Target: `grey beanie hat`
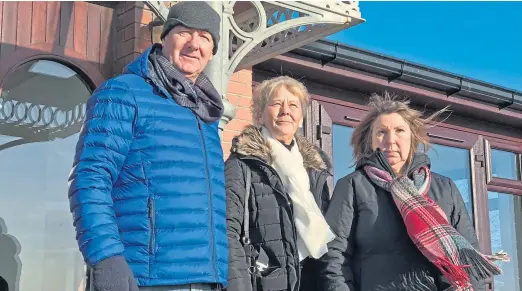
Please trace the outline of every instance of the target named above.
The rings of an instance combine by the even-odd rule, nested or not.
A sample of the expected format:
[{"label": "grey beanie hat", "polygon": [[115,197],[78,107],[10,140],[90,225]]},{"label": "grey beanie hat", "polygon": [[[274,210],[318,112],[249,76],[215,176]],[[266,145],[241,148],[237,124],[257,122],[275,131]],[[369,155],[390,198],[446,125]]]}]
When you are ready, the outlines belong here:
[{"label": "grey beanie hat", "polygon": [[214,42],[213,54],[216,54],[220,37],[219,38],[220,21],[220,17],[216,11],[206,3],[201,1],[183,1],[174,5],[170,8],[168,16],[163,26],[163,31],[161,35],[161,39],[164,39],[171,29],[178,25],[182,25],[189,28],[207,31],[211,34]]}]

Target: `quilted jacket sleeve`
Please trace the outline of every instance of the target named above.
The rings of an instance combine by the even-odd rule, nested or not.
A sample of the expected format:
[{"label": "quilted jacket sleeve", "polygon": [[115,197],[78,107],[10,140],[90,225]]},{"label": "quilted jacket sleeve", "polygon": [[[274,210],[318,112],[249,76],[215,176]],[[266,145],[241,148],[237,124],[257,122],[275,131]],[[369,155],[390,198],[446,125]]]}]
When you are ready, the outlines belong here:
[{"label": "quilted jacket sleeve", "polygon": [[72,169],[69,179],[69,196],[70,210],[73,215],[77,241],[84,258],[88,265],[92,266],[105,259],[114,256],[123,254],[124,247],[121,242],[115,216],[111,194],[112,187],[117,179],[129,150],[133,137],[134,124],[137,112],[136,103],[134,97],[125,84],[114,80],[110,80],[97,89],[87,103],[86,118],[80,134]]},{"label": "quilted jacket sleeve", "polygon": [[227,209],[226,213],[227,221],[227,230],[229,250],[228,284],[227,291],[252,291],[252,286],[249,271],[246,262],[245,253],[240,238],[242,233],[244,214],[245,182],[244,173],[240,161],[236,158],[229,158],[225,164],[226,191]]},{"label": "quilted jacket sleeve", "polygon": [[[468,240],[475,249],[479,250],[479,244],[473,224],[471,219],[468,213],[463,200],[460,192],[454,182],[450,178],[449,181],[453,202],[454,208],[452,217],[451,222],[453,226],[462,236]],[[482,291],[486,290],[484,281],[476,281],[472,276],[471,281],[473,286],[473,290],[478,291]]]},{"label": "quilted jacket sleeve", "polygon": [[330,205],[326,213],[325,217],[332,230],[336,234],[336,238],[328,244],[328,252],[318,261],[319,275],[319,289],[326,291],[354,291],[354,284],[353,273],[350,265],[351,257],[353,253],[353,229],[355,213],[354,208],[354,193],[352,184],[346,177],[338,181],[335,187]]}]

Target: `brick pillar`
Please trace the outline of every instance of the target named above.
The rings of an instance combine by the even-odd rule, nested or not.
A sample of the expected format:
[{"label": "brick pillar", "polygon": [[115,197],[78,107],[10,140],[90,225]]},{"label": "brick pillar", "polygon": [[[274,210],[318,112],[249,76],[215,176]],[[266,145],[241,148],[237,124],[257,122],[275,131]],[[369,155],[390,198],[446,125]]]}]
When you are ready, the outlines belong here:
[{"label": "brick pillar", "polygon": [[235,118],[228,123],[223,132],[222,145],[224,153],[225,159],[229,156],[232,139],[242,131],[245,126],[252,124],[252,117],[250,107],[252,95],[252,69],[246,69],[234,73],[229,82],[227,97],[230,103],[237,106],[236,114]]},{"label": "brick pillar", "polygon": [[148,25],[153,19],[154,15],[143,2],[139,1],[138,2],[126,1],[117,4],[116,10],[118,19],[116,29],[117,33],[115,71],[116,75],[121,74],[125,66],[132,61],[152,44],[151,39],[151,33],[149,32]]}]

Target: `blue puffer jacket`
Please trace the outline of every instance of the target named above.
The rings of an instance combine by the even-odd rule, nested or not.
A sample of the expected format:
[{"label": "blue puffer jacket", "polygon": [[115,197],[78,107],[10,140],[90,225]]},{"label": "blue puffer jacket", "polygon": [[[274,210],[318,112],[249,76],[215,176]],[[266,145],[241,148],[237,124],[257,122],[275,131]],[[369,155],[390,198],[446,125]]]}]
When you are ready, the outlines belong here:
[{"label": "blue puffer jacket", "polygon": [[192,283],[222,283],[225,287],[227,280],[228,250],[226,231],[226,209],[224,181],[224,164],[217,123],[206,124],[188,109],[175,103],[166,90],[159,86],[157,81],[150,78],[147,66],[150,49],[128,66],[124,74],[107,81],[97,89],[88,101],[86,119],[77,145],[73,168],[70,176],[69,200],[80,249],[88,265],[93,265],[109,257],[123,255],[131,267],[139,286],[177,285]]}]

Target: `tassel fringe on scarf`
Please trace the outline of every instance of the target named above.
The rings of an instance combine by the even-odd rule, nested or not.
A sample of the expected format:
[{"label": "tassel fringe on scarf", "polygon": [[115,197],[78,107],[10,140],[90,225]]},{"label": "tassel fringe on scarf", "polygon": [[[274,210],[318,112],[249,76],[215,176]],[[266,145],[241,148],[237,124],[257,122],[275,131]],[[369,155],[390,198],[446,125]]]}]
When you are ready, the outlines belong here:
[{"label": "tassel fringe on scarf", "polygon": [[470,281],[470,275],[478,279],[485,279],[501,273],[501,269],[492,262],[497,260],[508,261],[509,257],[503,251],[493,255],[484,255],[479,252],[450,225],[444,212],[436,203],[427,196],[431,180],[431,174],[428,167],[423,167],[414,172],[412,180],[405,176],[394,179],[388,172],[367,165],[364,170],[373,182],[384,189],[390,192],[406,226],[408,234],[417,247],[426,258],[436,266],[449,281],[456,291],[473,291]]}]

